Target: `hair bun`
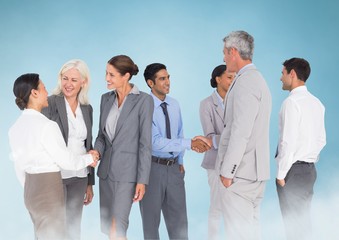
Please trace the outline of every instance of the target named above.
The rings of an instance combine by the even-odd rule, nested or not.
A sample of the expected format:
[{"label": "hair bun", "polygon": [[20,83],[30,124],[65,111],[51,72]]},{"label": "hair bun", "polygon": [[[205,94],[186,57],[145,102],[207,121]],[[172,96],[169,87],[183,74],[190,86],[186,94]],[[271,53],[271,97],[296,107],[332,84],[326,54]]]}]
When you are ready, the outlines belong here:
[{"label": "hair bun", "polygon": [[20,110],[24,110],[27,106],[27,105],[24,101],[23,99],[17,97],[15,101]]},{"label": "hair bun", "polygon": [[137,75],[139,71],[139,69],[137,65],[135,64],[134,63],[134,68],[132,74],[133,75]]}]

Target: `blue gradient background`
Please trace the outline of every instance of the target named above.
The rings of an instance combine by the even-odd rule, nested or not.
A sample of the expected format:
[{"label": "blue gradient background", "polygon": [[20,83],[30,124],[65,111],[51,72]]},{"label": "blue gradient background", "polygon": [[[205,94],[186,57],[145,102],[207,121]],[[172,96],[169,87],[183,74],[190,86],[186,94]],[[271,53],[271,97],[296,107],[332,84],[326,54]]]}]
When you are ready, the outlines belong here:
[{"label": "blue gradient background", "polygon": [[[268,183],[261,216],[263,239],[284,239],[283,227],[274,183],[275,169],[274,153],[278,137],[278,113],[282,102],[289,93],[281,90],[280,76],[283,61],[294,56],[306,58],[311,63],[312,73],[307,83],[308,89],[321,100],[326,108],[327,145],[322,152],[320,161],[317,165],[318,174],[313,205],[315,235],[316,239],[337,239],[339,232],[338,181],[338,144],[335,139],[339,136],[339,129],[337,123],[339,118],[337,89],[339,88],[337,72],[339,51],[338,44],[339,32],[338,23],[339,2],[334,0],[314,1],[297,0],[275,1],[264,0],[252,1],[206,1],[176,1],[130,0],[125,2],[112,0],[92,1],[55,1],[1,0],[0,5],[0,18],[1,116],[0,135],[2,158],[0,169],[0,181],[2,185],[0,199],[0,219],[1,239],[33,239],[33,227],[23,202],[23,190],[16,178],[13,165],[8,156],[9,152],[7,132],[20,113],[14,102],[12,91],[13,81],[20,75],[27,72],[38,72],[50,92],[55,87],[57,73],[62,64],[71,58],[80,58],[88,63],[92,78],[90,93],[91,103],[94,109],[94,122],[93,135],[96,136],[98,125],[100,96],[107,91],[105,81],[105,68],[107,60],[117,54],[127,54],[139,65],[140,73],[131,80],[142,90],[149,92],[142,75],[145,66],[153,62],[161,62],[167,65],[171,78],[171,96],[176,98],[181,104],[186,136],[191,137],[202,133],[198,114],[199,102],[213,92],[209,82],[211,70],[223,62],[222,50],[223,46],[222,38],[232,30],[246,30],[255,37],[254,62],[266,78],[273,98],[270,132],[271,146],[271,179]],[[200,166],[202,155],[189,151],[185,154],[186,186],[190,239],[206,239],[207,217],[209,202],[209,192],[206,173]],[[95,186],[95,198],[92,204],[84,208],[83,223],[83,239],[106,239],[100,231],[98,193],[98,186]],[[135,203],[130,216],[129,239],[142,239],[142,232],[139,208]],[[160,228],[162,239],[168,239],[163,220]]]}]

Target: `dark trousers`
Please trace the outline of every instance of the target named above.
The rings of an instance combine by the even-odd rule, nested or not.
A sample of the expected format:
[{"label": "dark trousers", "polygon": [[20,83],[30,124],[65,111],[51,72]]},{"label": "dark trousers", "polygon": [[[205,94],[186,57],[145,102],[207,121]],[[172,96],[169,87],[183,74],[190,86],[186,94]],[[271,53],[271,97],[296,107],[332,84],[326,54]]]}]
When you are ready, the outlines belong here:
[{"label": "dark trousers", "polygon": [[310,211],[311,209],[311,203],[313,195],[313,188],[316,178],[316,170],[313,163],[294,163],[285,178],[286,185],[282,187],[277,183],[277,188],[278,196],[286,232],[286,236],[288,240],[306,240],[312,239],[312,231]]}]

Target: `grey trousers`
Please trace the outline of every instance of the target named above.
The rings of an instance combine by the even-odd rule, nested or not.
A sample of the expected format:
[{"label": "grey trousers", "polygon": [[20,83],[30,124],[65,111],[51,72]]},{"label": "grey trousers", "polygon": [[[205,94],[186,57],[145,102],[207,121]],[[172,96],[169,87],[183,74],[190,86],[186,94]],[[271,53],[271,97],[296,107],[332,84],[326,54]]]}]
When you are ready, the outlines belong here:
[{"label": "grey trousers", "polygon": [[220,188],[221,206],[225,227],[225,234],[228,240],[257,240],[261,239],[261,235],[259,219],[260,213],[260,204],[263,198],[266,182],[264,181],[251,181],[234,177],[232,185],[226,188],[219,179],[218,187]]},{"label": "grey trousers", "polygon": [[146,187],[146,192],[140,204],[140,208],[143,225],[144,239],[150,240],[151,239],[159,239],[159,230],[158,232],[162,211],[169,237],[169,239],[177,240],[188,239],[188,227],[185,192],[184,179],[184,173],[180,173],[179,165],[175,164],[168,166],[152,162],[149,184]]},{"label": "grey trousers", "polygon": [[73,177],[74,178],[63,179],[63,185],[65,198],[66,210],[66,235],[68,240],[81,240],[81,222],[84,200],[84,195],[85,195],[88,183],[88,177],[83,178]]},{"label": "grey trousers", "polygon": [[26,177],[24,189],[24,198],[26,207],[29,212],[34,225],[35,239],[41,240],[61,240],[65,239],[65,210],[63,186],[60,172],[48,172],[50,173],[30,174],[26,173]]},{"label": "grey trousers", "polygon": [[312,239],[312,230],[310,213],[313,194],[313,188],[316,178],[316,169],[313,163],[294,163],[286,176],[284,188],[277,184],[277,191],[281,210],[286,231],[286,236],[288,240],[308,240]]}]

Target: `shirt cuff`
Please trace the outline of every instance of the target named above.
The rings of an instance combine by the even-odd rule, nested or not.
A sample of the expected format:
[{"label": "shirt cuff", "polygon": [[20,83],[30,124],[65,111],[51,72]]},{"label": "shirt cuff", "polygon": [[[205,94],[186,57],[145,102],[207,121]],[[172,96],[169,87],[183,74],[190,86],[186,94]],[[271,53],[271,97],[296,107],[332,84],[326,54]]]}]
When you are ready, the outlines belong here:
[{"label": "shirt cuff", "polygon": [[191,139],[182,139],[182,147],[183,145],[185,149],[191,150]]},{"label": "shirt cuff", "polygon": [[277,177],[275,178],[282,180],[283,178],[284,180],[286,176],[288,171],[283,171],[279,170],[281,171],[278,170]]}]

